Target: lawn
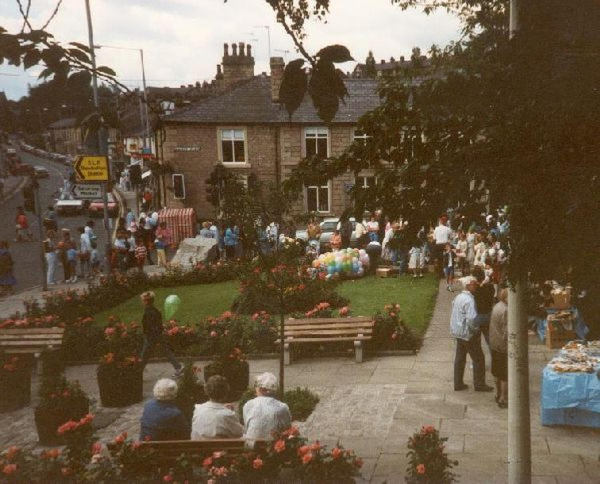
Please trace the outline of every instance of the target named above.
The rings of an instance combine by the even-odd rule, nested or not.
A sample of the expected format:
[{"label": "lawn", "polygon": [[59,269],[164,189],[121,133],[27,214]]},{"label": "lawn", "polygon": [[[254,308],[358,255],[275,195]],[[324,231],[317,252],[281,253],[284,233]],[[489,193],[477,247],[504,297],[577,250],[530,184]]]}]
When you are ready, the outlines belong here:
[{"label": "lawn", "polygon": [[[350,300],[350,307],[353,315],[357,316],[361,315],[370,316],[383,309],[386,304],[400,303],[402,319],[420,336],[424,333],[433,312],[438,285],[438,279],[431,274],[421,279],[415,279],[405,276],[401,278],[377,278],[371,277],[343,282],[338,289],[339,293]],[[238,291],[238,281],[231,281],[220,283],[155,289],[157,307],[162,310],[165,298],[171,294],[178,294],[182,303],[175,317],[180,321],[194,323],[208,316],[216,316],[229,309]],[[96,315],[96,320],[103,326],[110,315],[114,315],[127,322],[140,319],[143,311],[139,298],[135,297],[119,305]]]}]

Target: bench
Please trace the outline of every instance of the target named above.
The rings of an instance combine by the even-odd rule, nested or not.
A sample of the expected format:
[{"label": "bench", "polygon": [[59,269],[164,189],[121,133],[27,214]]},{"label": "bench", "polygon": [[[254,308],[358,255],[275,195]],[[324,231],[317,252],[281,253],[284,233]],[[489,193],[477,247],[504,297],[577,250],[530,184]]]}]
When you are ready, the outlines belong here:
[{"label": "bench", "polygon": [[[183,454],[192,459],[203,459],[213,455],[213,453],[225,451],[229,454],[241,454],[245,452],[258,451],[266,449],[267,443],[263,440],[252,440],[240,438],[241,439],[221,439],[199,440],[154,441],[140,441],[140,448],[153,451],[154,456],[161,465],[172,464]],[[113,443],[108,443],[109,450],[113,450],[117,445]]]},{"label": "bench", "polygon": [[[292,360],[291,353],[291,346],[306,343],[323,343],[351,341],[354,343],[356,363],[361,363],[363,359],[363,342],[372,339],[374,321],[369,317],[336,318],[288,319],[284,322],[284,363],[289,366]],[[280,344],[280,339],[275,342]]]},{"label": "bench", "polygon": [[54,328],[22,328],[0,329],[0,352],[7,354],[30,354],[37,355],[45,352],[57,350],[61,348],[65,329],[56,327]]}]

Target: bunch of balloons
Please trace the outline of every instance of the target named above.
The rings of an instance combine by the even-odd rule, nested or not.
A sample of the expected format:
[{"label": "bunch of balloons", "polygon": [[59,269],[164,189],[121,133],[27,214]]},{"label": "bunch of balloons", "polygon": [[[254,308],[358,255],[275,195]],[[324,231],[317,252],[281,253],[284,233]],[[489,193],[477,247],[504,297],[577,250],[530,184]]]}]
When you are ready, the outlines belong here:
[{"label": "bunch of balloons", "polygon": [[364,249],[358,249],[348,248],[337,251],[329,252],[322,254],[313,261],[313,267],[327,274],[328,279],[342,276],[349,277],[362,277],[369,265],[369,257]]}]

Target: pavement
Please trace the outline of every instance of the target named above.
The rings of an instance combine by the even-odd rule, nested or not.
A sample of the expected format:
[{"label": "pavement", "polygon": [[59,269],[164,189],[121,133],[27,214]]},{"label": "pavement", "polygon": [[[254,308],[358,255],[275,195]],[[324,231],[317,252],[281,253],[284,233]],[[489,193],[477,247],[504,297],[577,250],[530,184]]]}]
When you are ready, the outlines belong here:
[{"label": "pavement", "polygon": [[0,196],[0,201],[6,201],[12,198],[25,184],[27,180],[26,177],[20,176],[13,176],[11,175],[4,178],[4,186],[2,196]]},{"label": "pavement", "polygon": [[[454,294],[447,292],[442,280],[434,313],[421,350],[417,355],[369,357],[361,364],[354,363],[353,357],[303,359],[286,368],[286,388],[307,387],[318,394],[321,400],[308,420],[299,424],[301,434],[334,446],[338,442],[351,449],[364,459],[362,482],[383,483],[404,483],[408,437],[423,425],[435,425],[448,440],[446,448],[452,458],[459,462],[456,471],[462,483],[507,483],[507,410],[498,408],[493,399],[493,394],[472,391],[454,392],[452,381],[454,342],[448,331],[450,307]],[[554,353],[532,337],[530,341],[530,375],[533,484],[579,484],[600,482],[600,431],[585,428],[541,426],[539,413],[541,372]],[[94,365],[70,366],[66,372],[69,379],[79,380],[86,392],[93,398],[99,438],[106,442],[125,430],[131,436],[138,436],[142,403],[119,409],[104,409],[99,404]],[[0,449],[12,445],[35,447],[37,438],[33,418],[34,398],[30,407],[0,415]],[[144,398],[151,398],[153,384],[159,378],[168,376],[174,371],[168,363],[149,363],[144,374]],[[278,359],[250,360],[251,378],[264,371],[278,372]],[[473,382],[468,364],[464,381]],[[39,381],[34,374],[34,396]],[[489,370],[489,354],[486,349],[486,362]],[[6,313],[0,302],[1,315]],[[197,362],[201,368],[207,362]]]}]

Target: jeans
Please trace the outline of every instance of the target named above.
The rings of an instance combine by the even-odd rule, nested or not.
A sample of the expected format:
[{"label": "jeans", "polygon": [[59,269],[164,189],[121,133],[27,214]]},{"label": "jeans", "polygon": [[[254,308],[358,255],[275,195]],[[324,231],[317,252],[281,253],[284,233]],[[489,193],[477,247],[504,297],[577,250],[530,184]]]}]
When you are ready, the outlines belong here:
[{"label": "jeans", "polygon": [[80,272],[82,277],[85,277],[91,275],[90,266],[90,261],[89,252],[88,254],[88,258],[80,258]]},{"label": "jeans", "polygon": [[163,351],[166,355],[168,360],[173,366],[175,370],[179,370],[181,368],[181,364],[176,360],[174,355],[170,347],[163,340],[162,336],[149,338],[146,336],[144,336],[143,348],[140,356],[141,360],[142,366],[145,367],[148,361],[150,354],[154,349],[157,346],[161,347]]},{"label": "jeans", "polygon": [[406,252],[402,249],[398,249],[397,254],[399,269],[399,275],[403,275],[405,273],[407,265],[407,256]]},{"label": "jeans", "polygon": [[368,232],[368,234],[370,241],[379,241],[378,233],[376,232]]},{"label": "jeans", "polygon": [[56,252],[46,252],[45,255],[47,266],[47,284],[51,284],[55,282],[55,276],[57,265],[58,257]]},{"label": "jeans", "polygon": [[473,376],[475,389],[485,386],[485,357],[481,348],[481,337],[479,332],[478,332],[467,341],[457,338],[456,341],[456,351],[454,365],[454,388],[458,389],[464,384],[463,380],[467,353],[470,356],[473,363]]}]

